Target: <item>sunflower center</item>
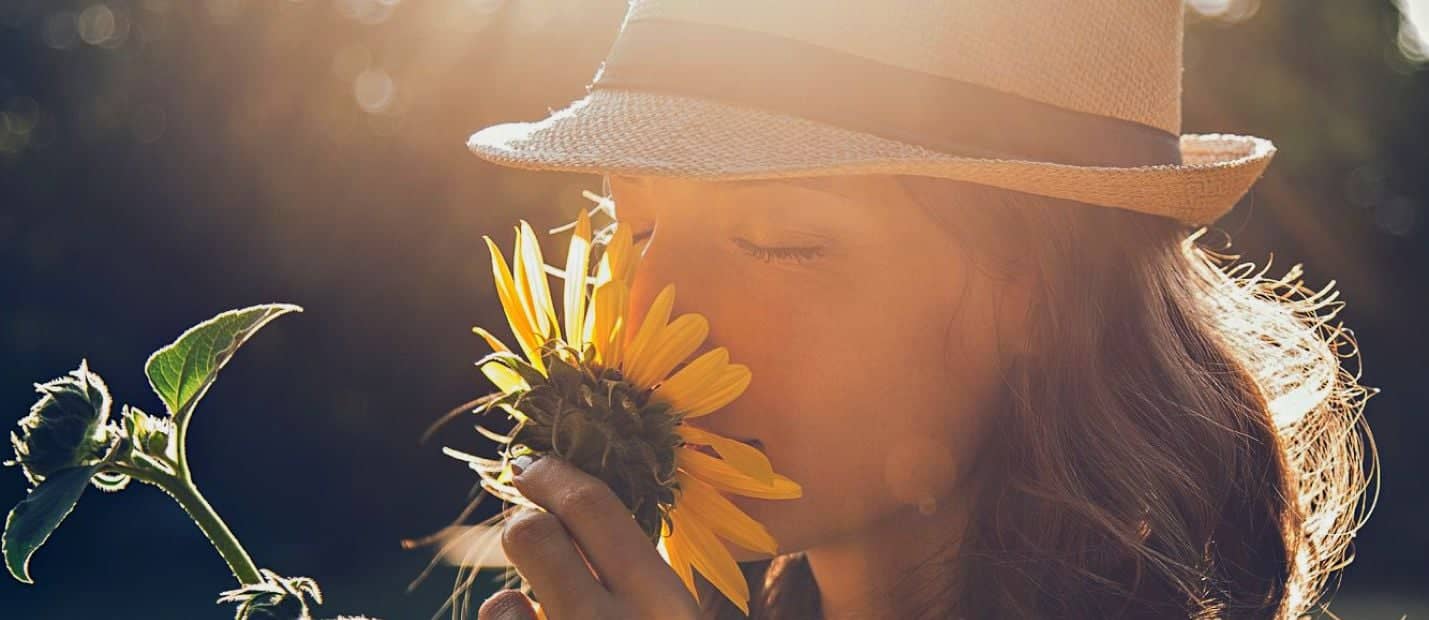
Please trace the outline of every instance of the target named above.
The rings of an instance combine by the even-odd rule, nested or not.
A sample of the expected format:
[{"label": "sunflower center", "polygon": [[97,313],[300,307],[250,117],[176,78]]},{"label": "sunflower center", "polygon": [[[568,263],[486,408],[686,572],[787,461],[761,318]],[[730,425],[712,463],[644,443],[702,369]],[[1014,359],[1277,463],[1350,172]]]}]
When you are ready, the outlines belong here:
[{"label": "sunflower center", "polygon": [[531,389],[509,396],[509,404],[528,418],[512,436],[511,448],[522,446],[538,454],[555,454],[605,482],[633,514],[652,542],[656,542],[677,494],[675,452],[684,442],[675,431],[680,419],[665,406],[649,398],[649,392],[627,381],[618,370],[600,368],[576,362],[558,354],[543,355],[548,372],[544,375],[513,360]]}]

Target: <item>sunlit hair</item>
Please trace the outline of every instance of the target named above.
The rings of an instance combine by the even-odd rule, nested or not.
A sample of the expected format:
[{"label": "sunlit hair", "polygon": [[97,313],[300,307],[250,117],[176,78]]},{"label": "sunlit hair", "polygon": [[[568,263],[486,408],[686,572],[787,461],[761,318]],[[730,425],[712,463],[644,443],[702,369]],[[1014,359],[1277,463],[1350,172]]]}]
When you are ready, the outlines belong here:
[{"label": "sunlit hair", "polygon": [[[1320,605],[1328,580],[1349,562],[1352,536],[1372,510],[1367,491],[1378,483],[1378,459],[1362,408],[1375,389],[1359,385],[1358,354],[1352,332],[1331,322],[1343,305],[1328,285],[1316,292],[1303,286],[1299,264],[1278,278],[1207,246],[1206,232],[1160,217],[931,178],[900,177],[909,193],[974,255],[989,277],[1029,268],[1039,282],[1029,316],[1033,353],[1011,361],[998,421],[966,471],[972,520],[948,556],[902,577],[888,610],[899,618],[1294,618]],[[802,553],[742,565],[752,590],[753,619],[819,618],[818,588]],[[719,596],[704,596],[716,618],[744,617]]]}]

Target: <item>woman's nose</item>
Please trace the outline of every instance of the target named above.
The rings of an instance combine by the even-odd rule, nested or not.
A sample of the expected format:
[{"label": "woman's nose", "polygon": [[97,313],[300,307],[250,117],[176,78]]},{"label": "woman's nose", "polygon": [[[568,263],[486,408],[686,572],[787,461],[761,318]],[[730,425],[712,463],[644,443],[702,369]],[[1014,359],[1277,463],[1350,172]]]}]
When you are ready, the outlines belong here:
[{"label": "woman's nose", "polygon": [[[669,316],[673,318],[699,308],[697,301],[703,292],[699,289],[704,285],[698,239],[682,235],[683,231],[671,226],[657,224],[649,238],[644,241],[642,256],[636,267],[631,290],[629,314],[632,320],[628,325],[642,326],[652,304],[664,288],[670,285],[675,287],[674,302]],[[634,339],[634,329],[626,329],[624,337],[627,344]]]},{"label": "woman's nose", "polygon": [[[668,284],[674,283],[679,288],[676,278],[677,265],[673,264],[675,258],[667,249],[672,245],[667,240],[667,236],[657,225],[651,232],[649,237],[636,246],[641,255],[634,274],[630,295],[629,324],[623,335],[627,346],[635,335],[629,327],[642,325],[651,305],[662,289]],[[676,306],[680,305],[679,295],[676,295]],[[678,315],[672,311],[672,316]]]}]

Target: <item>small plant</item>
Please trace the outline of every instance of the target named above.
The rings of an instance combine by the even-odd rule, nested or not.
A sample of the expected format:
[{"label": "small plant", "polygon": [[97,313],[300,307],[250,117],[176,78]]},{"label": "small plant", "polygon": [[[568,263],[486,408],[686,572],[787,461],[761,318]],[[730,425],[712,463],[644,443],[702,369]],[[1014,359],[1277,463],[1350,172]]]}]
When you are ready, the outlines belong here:
[{"label": "small plant", "polygon": [[30,584],[29,561],[71,511],[90,484],[106,492],[122,491],[134,480],[157,487],[175,499],[210,540],[241,586],[221,594],[219,604],[237,604],[236,619],[311,619],[311,606],[322,603],[322,594],[313,578],[283,577],[270,570],[259,568],[195,485],[189,465],[186,438],[195,408],[224,366],[243,343],[274,318],[302,309],[290,304],[268,304],[224,312],[187,330],[175,341],[150,355],[144,372],[165,409],[164,415],[151,415],[131,405],[123,405],[117,419],[111,419],[112,398],[102,378],[90,370],[86,359],[70,374],[35,386],[40,397],[10,435],[16,457],[4,465],[20,467],[32,487],[25,498],[8,513],[3,534],[3,557],[11,576]]}]

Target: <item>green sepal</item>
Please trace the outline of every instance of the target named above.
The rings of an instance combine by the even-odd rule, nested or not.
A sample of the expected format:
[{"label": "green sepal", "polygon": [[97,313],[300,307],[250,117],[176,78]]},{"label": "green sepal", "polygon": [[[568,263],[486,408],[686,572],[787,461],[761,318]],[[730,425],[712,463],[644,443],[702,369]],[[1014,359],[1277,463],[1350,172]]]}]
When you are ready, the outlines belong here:
[{"label": "green sepal", "polygon": [[533,386],[547,382],[546,376],[533,366],[524,360],[517,358],[509,365],[515,370],[528,385]]},{"label": "green sepal", "polygon": [[489,362],[498,362],[509,367],[515,368],[515,363],[525,363],[525,360],[519,356],[509,351],[495,351],[487,354],[475,362],[475,366],[480,367]]},{"label": "green sepal", "polygon": [[125,432],[133,449],[147,456],[162,460],[174,461],[177,457],[176,451],[177,445],[173,436],[176,431],[172,418],[151,416],[136,407],[125,405],[121,415]]}]

